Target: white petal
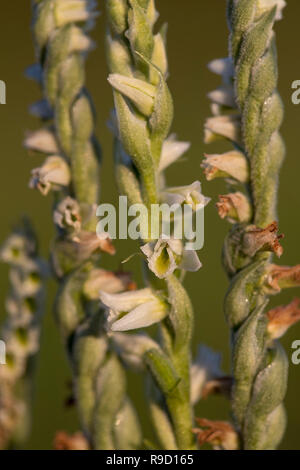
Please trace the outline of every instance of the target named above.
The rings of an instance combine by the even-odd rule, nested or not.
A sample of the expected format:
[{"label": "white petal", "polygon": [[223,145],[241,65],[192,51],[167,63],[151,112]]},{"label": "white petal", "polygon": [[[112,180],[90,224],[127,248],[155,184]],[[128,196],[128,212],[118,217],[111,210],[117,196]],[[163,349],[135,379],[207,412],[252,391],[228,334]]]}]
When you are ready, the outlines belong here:
[{"label": "white petal", "polygon": [[119,294],[110,294],[104,291],[100,291],[100,298],[103,304],[109,308],[116,311],[121,312],[127,312],[131,310],[137,306],[146,302],[153,300],[155,297],[150,288],[146,288],[135,291],[124,292]]},{"label": "white petal", "polygon": [[208,69],[212,72],[219,75],[222,75],[230,73],[233,75],[234,71],[232,61],[231,59],[227,57],[227,58],[216,59],[212,61],[208,64]]},{"label": "white petal", "polygon": [[182,261],[180,265],[180,268],[187,271],[194,272],[198,271],[202,266],[197,254],[194,250],[185,250],[184,253]]},{"label": "white petal", "polygon": [[177,239],[171,238],[170,240],[169,238],[168,242],[167,242],[169,246],[174,253],[179,256],[182,255],[183,251],[183,248],[182,241]]},{"label": "white petal", "polygon": [[148,243],[140,247],[141,251],[144,253],[147,258],[148,258],[153,255],[154,250],[153,247],[153,243]]},{"label": "white petal", "polygon": [[167,310],[159,300],[156,299],[149,302],[144,303],[140,305],[119,320],[116,321],[112,324],[111,329],[113,331],[127,331],[147,327],[152,325],[162,320],[167,314]]},{"label": "white petal", "polygon": [[164,170],[184,154],[188,150],[190,146],[190,142],[181,142],[176,140],[174,135],[172,135],[163,143],[162,153],[159,166],[159,171],[161,172]]},{"label": "white petal", "polygon": [[161,195],[162,200],[168,204],[170,206],[172,206],[174,204],[178,204],[180,205],[184,203],[185,199],[186,198],[182,195],[178,193],[174,193],[170,191],[170,193],[168,190],[164,192]]}]

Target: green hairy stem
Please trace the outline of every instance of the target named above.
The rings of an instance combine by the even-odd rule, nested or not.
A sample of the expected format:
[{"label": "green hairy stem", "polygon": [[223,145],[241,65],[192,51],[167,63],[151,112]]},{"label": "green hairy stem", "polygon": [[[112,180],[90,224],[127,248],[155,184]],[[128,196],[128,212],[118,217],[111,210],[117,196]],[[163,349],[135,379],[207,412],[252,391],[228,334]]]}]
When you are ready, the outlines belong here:
[{"label": "green hairy stem", "polygon": [[[249,177],[244,187],[251,215],[245,222],[241,217],[236,219],[233,228],[225,242],[223,255],[224,265],[231,281],[225,300],[225,314],[232,333],[232,362],[234,381],[231,399],[235,423],[241,437],[242,449],[275,449],[280,442],[285,429],[285,414],[282,402],[286,393],[288,360],[278,341],[270,339],[267,332],[268,323],[266,312],[268,297],[264,288],[264,278],[270,267],[271,258],[270,250],[281,254],[276,234],[277,225],[273,223],[276,218],[277,192],[279,172],[285,153],[284,146],[279,130],[283,115],[283,106],[277,90],[277,62],[274,27],[277,12],[275,2],[273,7],[262,10],[258,0],[234,0],[228,2],[228,21],[230,32],[230,58],[226,60],[230,79],[227,83],[227,93],[234,97],[234,101],[226,109],[230,116],[234,116],[239,138],[229,136],[236,149],[243,154],[246,164],[250,169]],[[258,233],[271,233],[273,229],[273,239],[268,235],[266,243],[260,244],[257,237]],[[224,114],[225,108],[219,102],[217,116]],[[253,249],[249,249],[249,242],[253,244]]]}]

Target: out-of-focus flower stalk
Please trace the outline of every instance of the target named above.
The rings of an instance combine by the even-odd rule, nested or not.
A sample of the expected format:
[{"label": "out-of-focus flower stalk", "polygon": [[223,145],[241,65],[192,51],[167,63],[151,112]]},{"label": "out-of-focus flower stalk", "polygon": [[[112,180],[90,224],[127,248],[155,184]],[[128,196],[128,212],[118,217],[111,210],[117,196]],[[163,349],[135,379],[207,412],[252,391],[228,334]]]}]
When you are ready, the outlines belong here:
[{"label": "out-of-focus flower stalk", "polygon": [[9,266],[10,291],[6,301],[6,316],[0,336],[5,345],[4,356],[0,365],[0,449],[22,445],[28,436],[31,426],[31,410],[33,390],[33,379],[35,368],[36,356],[40,346],[40,332],[45,300],[44,283],[48,270],[46,263],[38,257],[36,237],[27,221],[21,226],[14,230],[2,246],[0,252],[0,260]]},{"label": "out-of-focus flower stalk", "polygon": [[[28,69],[27,75],[40,83],[43,98],[31,107],[31,111],[44,121],[44,127],[25,136],[25,146],[32,152],[47,155],[43,164],[32,171],[30,186],[37,189],[44,195],[54,190],[55,201],[53,217],[57,232],[51,253],[53,271],[59,284],[55,308],[57,321],[65,344],[73,374],[74,395],[80,418],[81,428],[91,449],[124,449],[140,446],[140,433],[135,411],[126,395],[126,382],[123,368],[115,354],[111,351],[104,324],[103,310],[99,308],[98,292],[102,290],[114,293],[127,289],[131,284],[127,276],[112,273],[101,270],[99,265],[101,253],[114,254],[115,250],[108,237],[99,237],[96,233],[96,209],[99,202],[99,189],[100,149],[94,133],[95,119],[93,104],[85,86],[85,58],[94,44],[88,34],[97,15],[95,0],[33,0],[33,29],[37,63]],[[124,415],[132,417],[128,427],[129,441],[123,437],[126,422],[120,418]],[[123,438],[116,442],[121,434]]]}]

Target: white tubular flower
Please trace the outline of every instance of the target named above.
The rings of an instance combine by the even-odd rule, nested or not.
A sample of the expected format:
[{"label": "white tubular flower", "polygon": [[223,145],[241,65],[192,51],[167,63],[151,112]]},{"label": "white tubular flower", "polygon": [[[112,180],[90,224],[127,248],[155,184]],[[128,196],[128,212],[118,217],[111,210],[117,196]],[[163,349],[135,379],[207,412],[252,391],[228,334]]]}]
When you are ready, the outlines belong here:
[{"label": "white tubular flower", "polygon": [[225,195],[219,195],[219,201],[216,205],[219,215],[222,219],[227,218],[228,221],[233,224],[237,222],[244,223],[251,221],[252,207],[249,200],[242,192],[236,192]]},{"label": "white tubular flower", "polygon": [[49,154],[55,154],[59,152],[59,149],[55,137],[54,133],[49,129],[41,129],[30,133],[29,132],[24,141],[25,148],[38,152]]},{"label": "white tubular flower", "polygon": [[103,304],[110,310],[107,319],[107,328],[111,331],[127,331],[147,327],[159,322],[168,315],[168,306],[163,300],[153,293],[153,291],[149,288],[139,290],[121,293],[119,294],[109,294],[104,292],[100,292],[100,298]]},{"label": "white tubular flower", "polygon": [[200,269],[202,265],[195,251],[191,250],[185,250],[181,240],[162,238],[157,241],[148,243],[141,247],[141,251],[146,255],[148,262],[148,267],[158,278],[163,279],[172,274],[176,269],[180,269],[194,272]]},{"label": "white tubular flower", "polygon": [[157,343],[148,336],[144,334],[140,334],[132,335],[121,333],[114,333],[112,336],[112,340],[118,350],[120,355],[123,360],[128,366],[138,370],[145,368],[144,357],[145,353],[150,350],[157,349],[158,347]]},{"label": "white tubular flower", "polygon": [[84,284],[83,289],[84,294],[87,298],[96,300],[99,296],[99,291],[103,291],[112,294],[121,292],[125,290],[133,290],[136,288],[136,284],[132,280],[130,274],[124,272],[116,273],[102,269],[93,269],[90,273],[87,279]]},{"label": "white tubular flower", "polygon": [[223,154],[217,154],[205,155],[205,159],[200,166],[205,169],[204,170],[205,175],[208,181],[219,177],[226,178],[232,178],[242,183],[246,183],[249,181],[250,173],[249,165],[245,155],[241,152],[233,150],[235,151],[230,151]]},{"label": "white tubular flower", "polygon": [[115,254],[115,248],[112,243],[108,235],[104,233],[102,237],[93,232],[85,231],[83,230],[76,234],[72,237],[72,241],[74,249],[77,250],[78,255],[78,259],[83,260],[88,258],[95,252],[99,250],[107,253],[113,255]]},{"label": "white tubular flower", "polygon": [[159,165],[159,171],[161,172],[163,171],[182,156],[190,147],[190,142],[181,142],[176,139],[176,135],[172,134],[165,140],[163,144],[161,157]]},{"label": "white tubular flower", "polygon": [[170,205],[175,204],[188,204],[192,206],[193,210],[197,210],[206,206],[211,199],[206,197],[201,193],[201,183],[198,181],[194,181],[191,185],[171,188],[167,188],[161,195],[163,201]]},{"label": "white tubular flower", "polygon": [[234,90],[232,86],[230,86],[224,85],[211,92],[207,93],[208,98],[213,102],[221,106],[232,108],[235,108],[236,104]]},{"label": "white tubular flower", "polygon": [[11,325],[12,330],[8,330],[6,339],[6,333],[4,330],[4,337],[9,345],[9,349],[14,356],[22,358],[22,357],[35,354],[39,348],[39,339],[40,335],[38,327],[29,327],[23,319],[19,318],[14,321]]},{"label": "white tubular flower", "polygon": [[54,212],[53,220],[55,224],[64,229],[70,229],[77,232],[81,229],[81,221],[80,208],[78,202],[72,198],[68,196],[59,203]]},{"label": "white tubular flower", "polygon": [[17,380],[24,374],[26,367],[26,357],[23,355],[16,355],[10,348],[10,344],[6,342],[6,364],[0,366],[0,381],[2,385],[6,382],[13,383]]},{"label": "white tubular flower", "polygon": [[30,268],[32,265],[32,260],[28,257],[34,253],[34,243],[29,241],[28,239],[23,236],[16,233],[13,233],[3,244],[0,251],[0,258],[2,262],[10,264],[17,266],[21,266],[25,268]]},{"label": "white tubular flower", "polygon": [[201,398],[203,389],[206,383],[211,380],[220,377],[224,375],[221,370],[221,354],[204,345],[200,345],[198,349],[196,360],[191,367],[191,400],[192,404],[196,404],[199,400]]},{"label": "white tubular flower", "polygon": [[224,115],[212,117],[207,119],[205,123],[205,129],[204,142],[207,144],[215,142],[217,140],[225,138],[240,145],[241,141],[241,132],[240,115]]},{"label": "white tubular flower", "polygon": [[146,82],[146,81],[133,78],[118,74],[109,74],[108,81],[113,88],[118,91],[131,100],[138,110],[144,115],[148,117],[152,114],[154,106],[154,102],[155,98],[157,92],[156,87]]},{"label": "white tubular flower", "polygon": [[71,175],[69,166],[63,158],[59,156],[50,156],[45,160],[44,164],[40,167],[32,170],[32,176],[29,185],[30,188],[35,188],[39,190],[43,195],[47,195],[51,189],[55,190],[59,190],[63,186],[69,186],[71,179]]},{"label": "white tubular flower", "polygon": [[277,6],[277,10],[275,18],[277,21],[282,19],[283,15],[282,16],[282,11],[285,7],[286,5],[286,1],[284,0],[259,0],[258,3],[258,10],[259,14],[261,14],[268,10],[270,10],[276,6]]},{"label": "white tubular flower", "polygon": [[16,269],[12,268],[9,275],[11,284],[19,297],[30,297],[36,295],[39,291],[42,285],[42,282],[40,270],[41,268],[35,261],[31,260],[32,264],[31,269],[25,269],[27,270],[20,269]]},{"label": "white tubular flower", "polygon": [[232,81],[234,74],[234,66],[232,60],[232,59],[227,57],[227,58],[216,59],[212,61],[208,64],[208,68],[211,72],[222,76],[224,84],[229,85],[233,82]]}]

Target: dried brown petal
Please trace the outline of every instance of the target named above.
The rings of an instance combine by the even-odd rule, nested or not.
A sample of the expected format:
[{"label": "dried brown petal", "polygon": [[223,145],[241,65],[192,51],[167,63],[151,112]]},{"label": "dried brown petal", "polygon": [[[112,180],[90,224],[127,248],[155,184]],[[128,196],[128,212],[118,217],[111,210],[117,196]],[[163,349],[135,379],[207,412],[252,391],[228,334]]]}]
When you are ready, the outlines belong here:
[{"label": "dried brown petal", "polygon": [[81,432],[76,433],[71,435],[66,433],[65,431],[57,431],[54,441],[54,450],[90,450],[89,444],[87,440]]},{"label": "dried brown petal", "polygon": [[93,269],[89,275],[87,280],[84,285],[84,294],[90,299],[97,300],[99,297],[99,291],[102,291],[110,293],[116,293],[131,290],[135,290],[137,287],[135,283],[132,280],[131,274],[126,272],[115,272],[108,271],[101,269]]},{"label": "dried brown petal", "polygon": [[223,421],[213,421],[206,419],[198,419],[196,420],[200,427],[205,429],[194,429],[194,433],[197,434],[198,441],[200,446],[206,443],[210,443],[213,447],[217,449],[230,450],[238,450],[238,436],[235,430],[231,424],[227,422]]},{"label": "dried brown petal", "polygon": [[253,225],[247,228],[243,238],[243,250],[246,255],[253,257],[257,252],[262,251],[268,251],[273,252],[279,257],[283,254],[283,249],[279,242],[285,235],[277,235],[278,229],[278,225],[275,221],[270,224],[264,229],[259,228]]},{"label": "dried brown petal", "polygon": [[78,248],[79,254],[79,259],[87,259],[93,253],[98,250],[100,250],[109,254],[114,255],[116,251],[112,243],[111,239],[107,237],[103,238],[99,237],[96,233],[92,232],[85,231],[81,231],[80,233],[73,238],[74,246]]},{"label": "dried brown petal", "polygon": [[272,264],[269,269],[266,280],[266,288],[267,290],[271,289],[271,291],[278,292],[283,288],[287,288],[296,287],[300,286],[300,264],[292,267],[288,266],[279,266]]},{"label": "dried brown petal", "polygon": [[227,218],[229,222],[233,223],[240,222],[240,223],[249,222],[251,215],[251,206],[248,199],[245,195],[240,192],[237,192],[219,196],[219,201],[216,205],[219,215],[222,219]]}]

